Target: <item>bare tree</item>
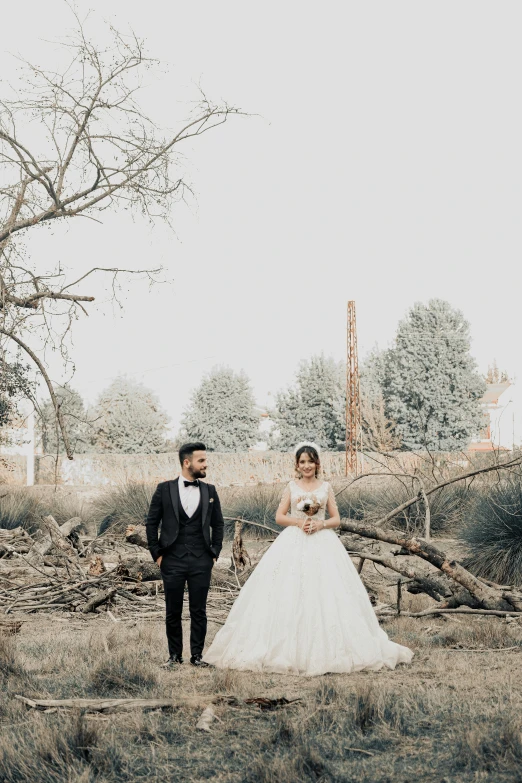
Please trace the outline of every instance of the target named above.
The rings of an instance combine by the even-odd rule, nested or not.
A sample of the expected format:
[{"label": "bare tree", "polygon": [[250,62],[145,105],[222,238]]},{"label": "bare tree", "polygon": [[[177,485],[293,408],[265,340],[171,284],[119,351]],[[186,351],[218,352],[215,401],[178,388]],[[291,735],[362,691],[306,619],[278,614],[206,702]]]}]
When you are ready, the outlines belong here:
[{"label": "bare tree", "polygon": [[401,441],[395,430],[395,423],[388,418],[386,414],[384,397],[380,391],[376,394],[372,395],[365,393],[363,389],[361,396],[361,412],[363,435],[363,444],[365,449],[374,452],[391,452],[400,448]]},{"label": "bare tree", "polygon": [[[28,355],[47,384],[68,457],[72,460],[72,451],[60,407],[46,366],[45,351],[49,345],[59,349],[67,361],[66,339],[74,320],[94,298],[85,286],[96,271],[111,274],[114,294],[117,275],[135,270],[94,267],[74,280],[57,262],[54,269],[44,270],[40,258],[33,264],[23,251],[29,232],[53,221],[85,217],[96,219],[95,214],[122,206],[136,208],[149,219],[169,220],[173,203],[185,197],[188,187],[182,175],[180,148],[183,143],[219,126],[239,111],[225,104],[213,104],[203,93],[186,121],[175,131],[163,133],[137,103],[141,74],[154,63],[144,55],[142,42],[134,35],[124,36],[110,28],[111,44],[105,47],[92,43],[75,11],[75,32],[62,43],[69,55],[67,64],[58,73],[23,62],[22,88],[0,102],[0,365],[10,346]],[[138,270],[152,281],[159,270]],[[31,345],[34,338],[39,346]]]}]

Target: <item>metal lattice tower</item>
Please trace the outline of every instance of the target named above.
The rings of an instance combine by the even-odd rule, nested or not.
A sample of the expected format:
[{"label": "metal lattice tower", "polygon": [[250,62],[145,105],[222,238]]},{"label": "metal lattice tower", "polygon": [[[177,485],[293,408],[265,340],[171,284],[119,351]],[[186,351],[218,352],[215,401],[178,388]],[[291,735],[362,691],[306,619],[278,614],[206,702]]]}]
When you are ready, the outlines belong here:
[{"label": "metal lattice tower", "polygon": [[360,402],[360,392],[357,345],[355,301],[348,301],[347,320],[347,376],[346,399],[346,475],[358,473],[358,451],[360,447],[361,431]]}]

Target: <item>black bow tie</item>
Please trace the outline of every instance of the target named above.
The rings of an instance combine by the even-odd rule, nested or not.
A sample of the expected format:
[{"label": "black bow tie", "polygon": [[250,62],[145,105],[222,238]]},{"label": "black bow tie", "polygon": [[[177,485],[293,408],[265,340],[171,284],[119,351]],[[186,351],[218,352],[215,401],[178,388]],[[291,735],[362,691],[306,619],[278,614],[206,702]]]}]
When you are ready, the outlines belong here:
[{"label": "black bow tie", "polygon": [[199,481],[199,480],[190,481],[184,480],[184,486],[186,487],[190,486],[199,487],[200,482]]}]

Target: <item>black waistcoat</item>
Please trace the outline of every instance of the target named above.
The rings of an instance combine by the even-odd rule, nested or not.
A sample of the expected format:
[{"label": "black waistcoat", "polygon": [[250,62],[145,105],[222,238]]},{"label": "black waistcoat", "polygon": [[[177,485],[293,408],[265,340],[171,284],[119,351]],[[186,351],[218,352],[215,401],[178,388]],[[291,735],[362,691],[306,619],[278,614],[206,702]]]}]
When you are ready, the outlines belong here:
[{"label": "black waistcoat", "polygon": [[178,505],[179,521],[179,532],[176,540],[171,550],[176,557],[182,557],[190,553],[198,557],[204,553],[207,549],[202,530],[202,503],[200,498],[199,504],[192,516],[188,517],[180,500]]}]

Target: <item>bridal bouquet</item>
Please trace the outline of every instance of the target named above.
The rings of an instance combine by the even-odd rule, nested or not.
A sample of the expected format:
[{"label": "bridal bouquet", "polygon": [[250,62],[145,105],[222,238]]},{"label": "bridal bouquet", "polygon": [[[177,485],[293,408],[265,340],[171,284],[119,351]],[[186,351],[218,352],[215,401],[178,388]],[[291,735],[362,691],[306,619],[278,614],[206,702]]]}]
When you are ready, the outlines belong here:
[{"label": "bridal bouquet", "polygon": [[305,495],[299,497],[296,506],[298,511],[304,512],[307,516],[311,517],[319,511],[321,505],[314,493],[308,493]]}]

